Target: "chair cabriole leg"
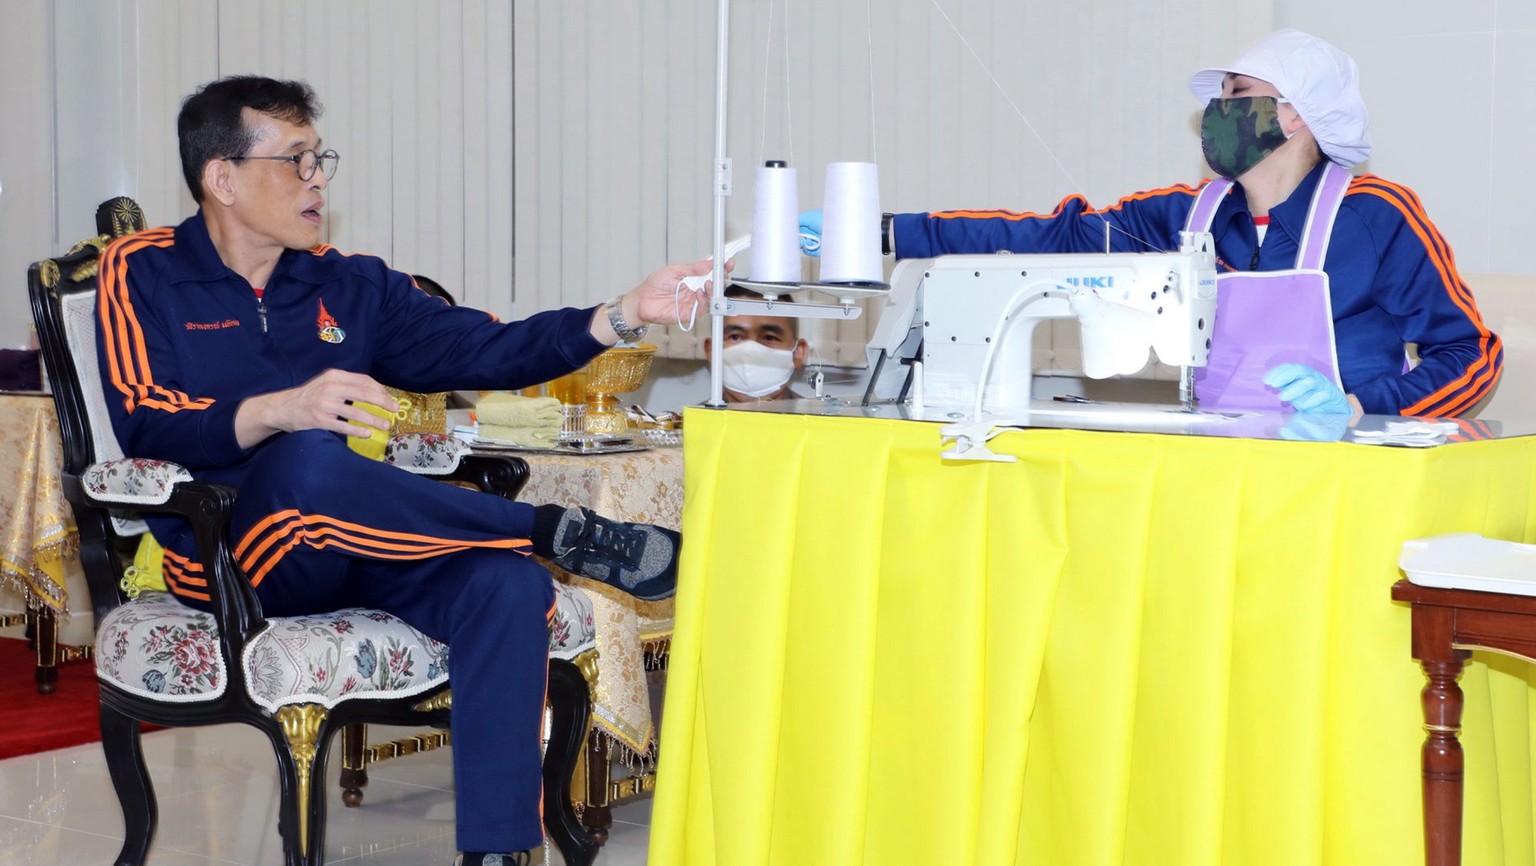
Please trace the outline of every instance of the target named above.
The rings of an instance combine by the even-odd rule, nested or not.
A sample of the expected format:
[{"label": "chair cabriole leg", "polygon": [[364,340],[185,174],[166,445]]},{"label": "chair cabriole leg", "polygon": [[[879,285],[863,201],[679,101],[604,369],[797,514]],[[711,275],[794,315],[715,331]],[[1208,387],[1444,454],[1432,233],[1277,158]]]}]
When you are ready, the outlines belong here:
[{"label": "chair cabriole leg", "polygon": [[312,828],[310,822],[316,787],[313,783],[320,729],[327,715],[326,709],[318,704],[294,704],[280,707],[275,714],[294,762],[297,786],[296,795],[297,842],[299,855],[307,860],[310,856]]},{"label": "chair cabriole leg", "polygon": [[100,723],[103,747],[110,775],[123,813],[124,827],[124,842],[114,866],[144,866],[157,827],[158,811],[154,790],[143,756],[139,722],[103,704],[100,708]]}]

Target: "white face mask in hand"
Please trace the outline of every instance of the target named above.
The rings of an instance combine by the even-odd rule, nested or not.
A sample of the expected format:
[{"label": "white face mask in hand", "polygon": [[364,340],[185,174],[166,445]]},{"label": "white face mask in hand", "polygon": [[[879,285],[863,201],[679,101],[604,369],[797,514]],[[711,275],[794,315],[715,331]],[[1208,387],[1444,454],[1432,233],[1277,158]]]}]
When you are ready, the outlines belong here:
[{"label": "white face mask in hand", "polygon": [[751,397],[762,397],[775,393],[788,382],[794,371],[793,351],[773,349],[751,340],[744,340],[726,347],[722,355],[723,383],[725,389]]}]

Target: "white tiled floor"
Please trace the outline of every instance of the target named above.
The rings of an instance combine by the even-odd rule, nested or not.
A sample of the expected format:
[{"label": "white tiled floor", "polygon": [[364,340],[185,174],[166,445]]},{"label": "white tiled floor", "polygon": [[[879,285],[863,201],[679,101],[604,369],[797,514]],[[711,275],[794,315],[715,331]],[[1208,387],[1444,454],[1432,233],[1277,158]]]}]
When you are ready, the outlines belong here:
[{"label": "white tiled floor", "polygon": [[[271,750],[264,738],[246,725],[226,725],[155,732],[144,736],[146,758],[159,798],[161,820],[149,861],[152,866],[206,866],[210,864],[265,866],[283,862],[276,827],[277,794]],[[122,819],[98,744],[0,761],[0,865],[21,866],[111,863],[121,845]],[[326,841],[327,863],[375,866],[449,866],[455,855],[450,752],[442,750],[384,762],[372,768],[363,806],[354,810],[343,806],[334,780],[338,758],[332,753]],[[610,839],[597,858],[597,866],[634,866],[645,863],[651,804],[647,799],[616,808]],[[562,866],[557,852],[548,862]]]}]

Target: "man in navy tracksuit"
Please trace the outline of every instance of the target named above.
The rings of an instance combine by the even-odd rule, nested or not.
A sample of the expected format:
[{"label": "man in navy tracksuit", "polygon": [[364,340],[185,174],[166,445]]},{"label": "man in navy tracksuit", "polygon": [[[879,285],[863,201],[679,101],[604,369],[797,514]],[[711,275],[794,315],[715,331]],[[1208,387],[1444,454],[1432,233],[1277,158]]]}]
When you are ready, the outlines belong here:
[{"label": "man in navy tracksuit", "polygon": [[[358,404],[396,407],[384,384],[418,392],[522,387],[569,373],[621,339],[636,339],[647,323],[670,323],[679,307],[673,293],[682,277],[709,271],[710,262],[661,268],[635,289],[597,308],[556,310],[511,323],[431,297],[375,257],[345,255],[322,243],[324,192],[339,160],[313,129],[320,108],[307,84],[239,76],[212,83],[186,99],[177,122],[184,174],[201,210],[181,224],[122,238],[104,253],[98,309],[102,372],[114,429],[127,455],[174,460],[200,479],[239,488],[231,529],[235,555],[269,615],[297,615],[357,604],[386,610],[450,646],[458,842],[466,865],[526,862],[528,850],[542,846],[539,761],[547,656],[547,617],[555,601],[551,576],[526,554],[531,551],[642,597],[663,597],[675,589],[678,535],[645,525],[613,523],[583,510],[518,503],[418,477],[354,453],[344,440],[388,425]],[[164,548],[167,585],[189,605],[207,605],[207,586],[186,522],[159,517],[150,526]]]}]

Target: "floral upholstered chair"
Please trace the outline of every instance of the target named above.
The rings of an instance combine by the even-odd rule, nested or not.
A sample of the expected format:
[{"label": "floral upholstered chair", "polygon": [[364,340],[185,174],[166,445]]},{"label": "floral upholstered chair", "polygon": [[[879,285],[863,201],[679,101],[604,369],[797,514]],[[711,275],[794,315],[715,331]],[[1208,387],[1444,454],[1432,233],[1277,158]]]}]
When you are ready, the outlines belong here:
[{"label": "floral upholstered chair", "polygon": [[[61,480],[78,524],[82,562],[95,616],[102,745],[124,817],[125,842],[116,862],[122,866],[145,863],[157,824],[157,803],[140,742],[140,721],[162,726],[192,726],[239,721],[262,730],[275,750],[281,795],[277,826],[288,865],[324,863],[325,799],[323,783],[329,745],[336,731],[366,723],[446,728],[452,705],[446,662],[450,649],[383,611],[352,608],[315,616],[267,618],[229,548],[226,529],[235,494],[229,487],[196,482],[184,468],[164,461],[124,459],[108,424],[96,357],[94,314],[97,256],[113,233],[105,230],[64,256],[35,263],[29,271],[29,293],[56,402],[65,457]],[[548,696],[551,717],[543,771],[545,827],[570,864],[591,864],[597,845],[578,823],[571,804],[570,781],[591,711],[588,684],[577,664],[588,663],[594,643],[589,606],[576,593],[561,593],[557,630],[552,630]],[[127,576],[124,539],[144,530],[134,514],[174,512],[192,524],[215,611],[208,614],[183,605],[164,592],[142,591]],[[512,498],[527,478],[527,465],[517,458],[477,456],[447,436],[421,435],[392,442],[385,458],[399,466]],[[119,199],[102,206],[137,209],[131,200]]]}]

